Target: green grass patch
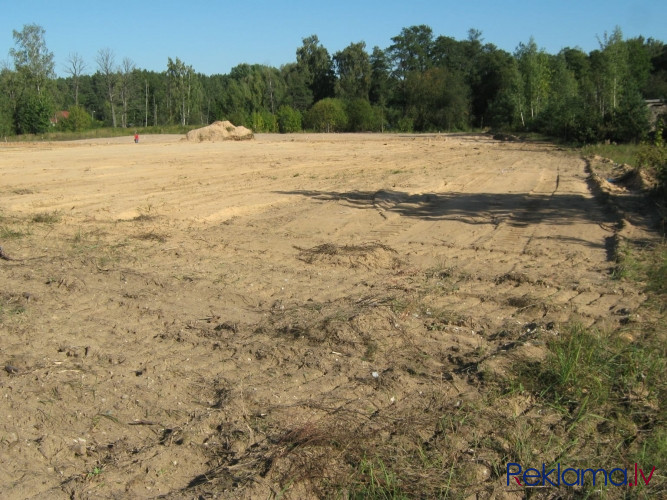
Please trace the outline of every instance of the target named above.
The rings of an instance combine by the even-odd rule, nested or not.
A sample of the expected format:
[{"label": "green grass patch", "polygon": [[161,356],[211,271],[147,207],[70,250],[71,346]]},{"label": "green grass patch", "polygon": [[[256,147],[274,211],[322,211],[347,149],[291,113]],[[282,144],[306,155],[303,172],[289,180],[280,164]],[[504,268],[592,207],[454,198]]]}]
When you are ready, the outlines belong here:
[{"label": "green grass patch", "polygon": [[[517,368],[517,377],[511,382],[525,395],[530,395],[545,412],[555,412],[557,423],[551,422],[548,427],[523,419],[520,425],[514,425],[505,438],[511,443],[511,456],[516,456],[518,463],[546,463],[549,468],[558,463],[571,467],[629,467],[636,462],[645,468],[656,467],[656,471],[664,471],[667,466],[667,434],[664,429],[667,418],[667,370],[665,345],[651,334],[631,342],[619,335],[620,331],[604,332],[574,324],[558,338],[549,343],[549,355],[543,363],[526,363]],[[650,489],[643,493],[652,496],[667,492],[664,472],[657,472]],[[586,484],[582,491],[583,498],[599,490]]]},{"label": "green grass patch", "polygon": [[28,232],[8,226],[0,226],[0,239],[4,240],[11,239],[18,239],[23,237],[29,234]]},{"label": "green grass patch", "polygon": [[661,313],[665,311],[665,302],[667,298],[667,242],[643,247],[634,245],[626,241],[619,245],[615,258],[616,262],[613,272],[613,277],[620,280],[625,279],[633,281],[643,287],[658,304]]},{"label": "green grass patch", "polygon": [[364,457],[359,465],[358,474],[355,485],[350,493],[349,498],[355,500],[369,499],[388,500],[400,500],[412,498],[405,493],[400,488],[396,474],[387,467],[381,458],[376,457],[371,459]]},{"label": "green grass patch", "polygon": [[589,156],[596,155],[610,159],[616,163],[621,164],[627,164],[633,166],[637,166],[637,156],[641,149],[641,145],[631,144],[598,144],[585,146],[580,150],[584,156]]}]

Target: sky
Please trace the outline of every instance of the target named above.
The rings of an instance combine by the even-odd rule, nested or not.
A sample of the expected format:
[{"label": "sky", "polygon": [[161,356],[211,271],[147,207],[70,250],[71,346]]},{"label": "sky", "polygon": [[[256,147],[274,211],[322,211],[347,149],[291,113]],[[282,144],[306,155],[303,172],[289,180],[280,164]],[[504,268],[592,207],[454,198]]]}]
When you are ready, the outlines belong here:
[{"label": "sky", "polygon": [[87,66],[86,74],[97,70],[95,59],[100,49],[110,48],[119,64],[125,58],[131,59],[138,68],[160,72],[166,70],[168,58],[179,58],[199,72],[208,75],[229,73],[234,66],[244,63],[279,66],[296,61],[296,49],[302,45],[302,39],[315,34],[331,55],[351,44],[364,40],[368,53],[376,46],[386,50],[404,27],[423,24],[430,26],[435,36],[444,35],[460,40],[465,39],[470,28],[481,30],[484,43],[491,43],[512,53],[520,42],[526,42],[533,36],[538,46],[553,55],[565,47],[578,47],[587,52],[599,48],[599,39],[619,25],[625,38],[642,36],[667,42],[667,0],[457,0],[401,0],[363,1],[335,0],[326,2],[293,0],[255,1],[172,0],[119,2],[94,0],[0,0],[0,61],[14,67],[8,51],[14,46],[13,30],[19,31],[27,24],[38,24],[44,28],[47,48],[54,53],[56,74],[65,77],[68,55],[76,53],[83,58]]}]

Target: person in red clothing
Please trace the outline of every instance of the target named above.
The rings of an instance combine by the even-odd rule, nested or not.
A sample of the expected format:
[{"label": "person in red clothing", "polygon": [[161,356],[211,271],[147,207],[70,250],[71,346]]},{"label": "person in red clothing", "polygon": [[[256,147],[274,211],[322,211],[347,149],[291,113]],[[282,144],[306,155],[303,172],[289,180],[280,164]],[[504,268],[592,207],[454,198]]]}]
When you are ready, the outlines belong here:
[{"label": "person in red clothing", "polygon": [[139,142],[139,135],[136,131],[134,135],[134,142],[137,143]]}]

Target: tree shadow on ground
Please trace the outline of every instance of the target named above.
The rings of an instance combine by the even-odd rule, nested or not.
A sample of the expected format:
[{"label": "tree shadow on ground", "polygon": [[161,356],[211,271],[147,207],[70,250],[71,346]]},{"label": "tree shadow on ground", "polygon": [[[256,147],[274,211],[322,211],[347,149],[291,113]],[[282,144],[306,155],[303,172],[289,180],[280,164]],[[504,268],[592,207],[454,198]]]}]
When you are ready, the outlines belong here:
[{"label": "tree shadow on ground", "polygon": [[323,201],[335,201],[348,206],[360,209],[374,209],[407,217],[433,221],[443,221],[448,220],[471,224],[496,224],[504,223],[519,227],[524,227],[535,224],[566,225],[581,223],[611,224],[615,222],[614,214],[604,210],[593,198],[574,193],[456,193],[425,193],[413,194],[392,190],[366,191],[331,191],[296,190],[277,192],[281,194],[304,196]]}]

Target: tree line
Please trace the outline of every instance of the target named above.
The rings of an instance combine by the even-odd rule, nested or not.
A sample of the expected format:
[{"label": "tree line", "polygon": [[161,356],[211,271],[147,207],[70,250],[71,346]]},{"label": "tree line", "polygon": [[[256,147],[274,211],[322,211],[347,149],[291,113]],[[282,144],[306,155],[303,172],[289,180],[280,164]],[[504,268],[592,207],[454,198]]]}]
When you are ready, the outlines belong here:
[{"label": "tree line", "polygon": [[645,99],[667,99],[667,45],[661,41],[640,37],[625,39],[619,27],[598,39],[599,48],[588,53],[569,47],[550,55],[531,38],[510,53],[484,41],[481,32],[471,29],[464,41],[436,34],[426,25],[403,28],[389,47],[368,49],[362,40],[331,55],[315,35],[304,38],[294,61],[279,68],[256,64],[239,64],[227,74],[203,75],[179,58],[168,58],[165,72],[141,70],[128,57],[119,60],[111,48],[100,49],[94,61],[85,61],[76,52],[66,57],[65,77],[55,77],[54,57],[45,44],[45,29],[32,23],[13,33],[15,45],[8,53],[14,64],[0,69],[0,135],[41,133],[50,129],[77,130],[103,126],[129,128],[171,125],[194,126],[225,119],[259,132],[416,131],[461,131],[485,127],[541,132],[573,142],[636,141],[644,137],[650,127]]}]

